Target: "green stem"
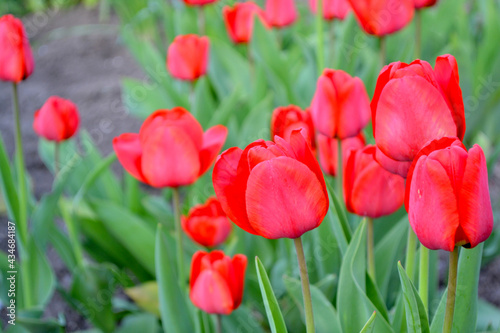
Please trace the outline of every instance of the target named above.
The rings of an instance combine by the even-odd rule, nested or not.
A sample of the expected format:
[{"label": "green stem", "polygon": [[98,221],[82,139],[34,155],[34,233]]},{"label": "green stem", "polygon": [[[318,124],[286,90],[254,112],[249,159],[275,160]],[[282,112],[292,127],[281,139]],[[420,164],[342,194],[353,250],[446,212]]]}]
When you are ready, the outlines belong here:
[{"label": "green stem", "polygon": [[251,47],[249,42],[245,45],[247,57],[247,60],[249,64],[250,78],[252,81],[253,83],[255,74],[254,73],[254,63],[251,51]]},{"label": "green stem", "polygon": [[56,178],[58,176],[59,172],[59,155],[60,146],[59,142],[56,141],[55,143],[54,150],[54,178]]},{"label": "green stem", "polygon": [[455,304],[457,272],[458,261],[459,253],[459,246],[455,247],[453,252],[450,252],[449,267],[448,285],[447,298],[445,318],[443,330],[443,333],[450,333],[452,330],[454,312]]},{"label": "green stem", "polygon": [[315,333],[313,312],[311,295],[310,290],[309,281],[306,262],[304,254],[302,242],[300,237],[294,239],[294,244],[296,249],[300,272],[301,279],[304,304],[306,323],[306,329],[307,333]]},{"label": "green stem", "polygon": [[338,198],[342,203],[344,199],[343,196],[343,173],[342,152],[342,140],[338,138],[337,139],[337,188]]},{"label": "green stem", "polygon": [[[191,113],[195,114],[195,106],[196,100],[195,89],[196,81],[191,81],[190,84],[189,101],[191,109]],[[195,116],[196,118],[196,115]]]},{"label": "green stem", "polygon": [[407,244],[406,257],[405,269],[411,281],[414,281],[415,271],[415,256],[417,239],[415,234],[411,227],[409,227]]},{"label": "green stem", "polygon": [[419,274],[419,294],[424,306],[425,310],[428,311],[428,305],[429,283],[429,249],[421,244],[420,247],[420,251]]},{"label": "green stem", "polygon": [[381,36],[380,38],[379,36],[379,44],[380,60],[381,64],[380,68],[382,69],[386,64],[386,38],[385,36]]},{"label": "green stem", "polygon": [[223,332],[222,327],[222,316],[219,314],[216,315],[217,323],[217,333],[221,333]]},{"label": "green stem", "polygon": [[415,50],[415,58],[418,59],[421,57],[421,43],[422,23],[422,17],[421,10],[416,10],[415,17],[416,40],[415,43],[416,43]]},{"label": "green stem", "polygon": [[333,64],[338,63],[334,60],[335,50],[335,23],[334,25],[335,20],[331,20],[330,27],[330,40],[329,45],[330,51],[329,55],[330,61],[330,65],[331,63],[334,68]]},{"label": "green stem", "polygon": [[317,55],[318,77],[322,72],[324,68],[324,48],[323,25],[323,0],[317,0],[317,8],[316,23],[317,45]]},{"label": "green stem", "polygon": [[374,232],[373,219],[369,217],[367,219],[367,246],[368,268],[368,272],[374,283],[376,280],[375,262],[374,243]]},{"label": "green stem", "polygon": [[205,35],[205,25],[206,25],[205,21],[204,6],[198,6],[198,25],[199,35]]},{"label": "green stem", "polygon": [[177,260],[179,279],[180,285],[184,288],[186,281],[185,277],[184,264],[183,248],[182,239],[182,232],[180,218],[180,211],[179,188],[173,188],[173,194],[172,198],[173,200],[174,220],[177,242]]}]

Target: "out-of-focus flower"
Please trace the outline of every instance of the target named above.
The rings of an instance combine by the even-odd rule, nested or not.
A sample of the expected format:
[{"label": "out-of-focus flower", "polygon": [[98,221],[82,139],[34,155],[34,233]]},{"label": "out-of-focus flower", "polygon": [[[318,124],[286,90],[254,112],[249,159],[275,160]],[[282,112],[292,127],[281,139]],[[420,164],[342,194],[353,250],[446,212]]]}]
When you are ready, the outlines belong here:
[{"label": "out-of-focus flower", "polygon": [[33,127],[36,133],[47,140],[59,142],[71,138],[77,131],[79,124],[79,116],[77,106],[72,101],[56,96],[51,96],[44,104],[41,109],[35,112]]},{"label": "out-of-focus flower", "polygon": [[183,80],[193,81],[206,74],[209,54],[209,39],[205,36],[198,36],[194,34],[177,36],[168,48],[167,61],[167,67],[172,76],[178,79]]}]

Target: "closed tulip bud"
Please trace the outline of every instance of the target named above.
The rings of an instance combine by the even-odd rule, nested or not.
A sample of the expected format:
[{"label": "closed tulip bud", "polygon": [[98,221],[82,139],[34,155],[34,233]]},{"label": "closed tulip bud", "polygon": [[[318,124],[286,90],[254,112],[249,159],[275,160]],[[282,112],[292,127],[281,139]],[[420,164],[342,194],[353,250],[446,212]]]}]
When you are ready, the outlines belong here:
[{"label": "closed tulip bud", "polygon": [[253,31],[254,21],[254,17],[258,17],[265,27],[269,27],[266,20],[265,13],[259,6],[252,2],[244,2],[242,3],[236,3],[233,7],[225,6],[223,9],[223,16],[227,31],[232,41],[237,44],[247,44],[251,40]]},{"label": "closed tulip bud", "polygon": [[288,141],[293,130],[300,129],[306,140],[313,150],[315,149],[315,143],[314,136],[315,130],[309,110],[302,110],[299,106],[291,105],[286,107],[279,107],[274,110],[272,114],[271,125],[271,137],[278,136]]},{"label": "closed tulip bud", "polygon": [[188,6],[204,6],[215,2],[218,0],[183,0],[184,3]]},{"label": "closed tulip bud", "polygon": [[20,19],[16,18],[12,15],[8,14],[1,17],[0,20],[0,80],[13,82],[17,83],[25,79],[32,74],[35,66],[33,57],[29,41],[26,35],[24,27]]},{"label": "closed tulip bud", "polygon": [[358,135],[370,120],[370,102],[363,82],[357,77],[352,77],[344,71],[340,70],[325,69],[323,73],[318,79],[315,93],[311,105],[311,112],[314,124],[318,132],[328,137],[343,139]]},{"label": "closed tulip bud", "polygon": [[247,256],[240,254],[236,254],[232,259],[219,250],[215,250],[209,253],[202,251],[198,251],[192,256],[190,283],[190,298],[194,305],[207,313],[214,314],[228,315],[240,305],[243,297],[245,273],[247,265]]},{"label": "closed tulip bud", "polygon": [[437,0],[414,0],[414,4],[416,9],[420,9],[422,8],[434,6],[437,2]]},{"label": "closed tulip bud", "polygon": [[200,77],[206,74],[209,54],[209,39],[205,36],[200,37],[193,34],[177,36],[168,48],[167,61],[167,67],[171,75],[176,78],[182,80],[194,81]]},{"label": "closed tulip bud", "polygon": [[396,62],[384,67],[378,78],[374,95],[371,104],[374,136],[379,151],[376,159],[388,170],[406,177],[410,165],[418,151],[428,142],[445,136],[456,137],[463,139],[466,127],[463,101],[459,81],[458,67],[454,57],[450,55],[444,55],[437,58],[434,71],[428,62],[416,60],[410,64]]},{"label": "closed tulip bud", "polygon": [[292,24],[297,20],[298,14],[293,0],[266,0],[265,9],[266,14],[268,22],[272,27],[282,28]]},{"label": "closed tulip bud", "polygon": [[358,215],[372,218],[376,218],[391,214],[401,207],[404,201],[405,189],[404,178],[398,175],[392,174],[379,165],[375,158],[375,146],[369,145],[362,149],[350,151],[345,168],[344,176],[344,193],[346,206],[349,211]]},{"label": "closed tulip bud", "polygon": [[227,216],[236,224],[247,232],[270,239],[285,238],[297,238],[306,232],[319,226],[325,216],[328,209],[329,201],[324,178],[320,168],[300,130],[296,130],[291,133],[289,143],[276,135],[275,143],[261,140],[256,141],[242,150],[236,147],[227,150],[218,159],[213,170],[213,181],[215,192]]},{"label": "closed tulip bud", "polygon": [[474,145],[468,152],[459,139],[446,137],[431,142],[422,149],[415,158],[410,168],[407,179],[405,203],[411,225],[421,243],[426,247],[433,250],[441,249],[452,252],[456,246],[464,246],[473,248],[488,238],[492,232],[493,224],[493,216],[488,185],[488,177],[486,161],[483,151],[480,146]]},{"label": "closed tulip bud", "polygon": [[217,246],[225,241],[231,230],[232,225],[228,220],[218,200],[214,197],[208,199],[205,204],[194,206],[189,212],[188,216],[182,216],[181,220],[182,228],[191,239],[202,246],[209,247]]},{"label": "closed tulip bud", "polygon": [[[323,0],[323,18],[327,20],[331,20],[335,19],[344,20],[351,8],[348,0]],[[316,15],[317,9],[317,0],[309,0],[309,4],[312,12]]]},{"label": "closed tulip bud", "polygon": [[45,138],[46,140],[59,142],[71,138],[77,131],[79,124],[79,116],[77,106],[69,100],[56,96],[51,96],[44,104],[41,109],[35,112],[33,127],[35,132],[41,137]]},{"label": "closed tulip bud", "polygon": [[414,14],[414,5],[413,0],[349,0],[349,1],[359,23],[365,32],[369,34],[381,37],[398,31],[411,22]]},{"label": "closed tulip bud", "polygon": [[177,107],[170,110],[159,110],[150,115],[144,122],[139,133],[126,133],[114,138],[113,147],[122,166],[133,176],[139,180],[154,187],[177,187],[192,184],[209,169],[223,145],[227,135],[227,128],[221,125],[217,125],[209,129],[204,133],[200,124],[188,111],[181,107]]},{"label": "closed tulip bud", "polygon": [[[337,139],[330,138],[318,133],[317,138],[318,153],[320,164],[324,172],[332,176],[337,176],[338,151],[338,143]],[[341,141],[342,153],[342,166],[345,167],[350,151],[361,149],[365,146],[365,138],[362,132],[355,137],[347,138]]]}]

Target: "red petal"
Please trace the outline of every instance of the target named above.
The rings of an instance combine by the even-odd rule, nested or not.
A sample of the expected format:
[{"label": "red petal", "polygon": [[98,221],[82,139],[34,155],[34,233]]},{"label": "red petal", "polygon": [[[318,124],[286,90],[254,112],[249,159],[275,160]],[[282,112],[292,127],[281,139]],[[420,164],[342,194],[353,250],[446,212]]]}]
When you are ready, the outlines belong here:
[{"label": "red petal", "polygon": [[142,156],[142,148],[140,142],[139,135],[134,133],[125,133],[113,139],[113,147],[118,159],[122,165],[132,176],[141,181],[145,183],[148,183],[144,176],[142,172],[141,162]]},{"label": "red petal", "polygon": [[318,80],[315,94],[311,103],[311,113],[314,124],[318,132],[329,137],[334,137],[337,133],[337,122],[335,114],[335,110],[337,107],[338,102],[336,90],[331,80],[324,73]]},{"label": "red petal", "polygon": [[210,314],[222,314],[227,315],[231,313],[234,305],[231,293],[228,284],[218,272],[211,270],[204,270],[199,275],[195,283],[190,292],[190,298],[195,306]]},{"label": "red petal", "polygon": [[375,157],[378,163],[385,169],[391,173],[399,175],[405,178],[407,177],[408,171],[411,165],[411,162],[407,162],[403,161],[403,162],[392,159],[386,155],[377,147],[376,149],[376,153]]},{"label": "red petal", "polygon": [[206,172],[210,167],[216,158],[223,146],[225,142],[228,132],[226,127],[222,125],[216,125],[206,131],[203,135],[203,143],[200,152],[200,176]]},{"label": "red petal", "polygon": [[247,256],[240,254],[236,254],[233,258],[229,278],[229,285],[233,298],[233,309],[238,308],[241,303],[243,296],[245,278],[245,274],[247,265]]},{"label": "red petal", "polygon": [[363,128],[367,125],[370,119],[370,101],[362,81],[356,77],[352,78],[349,76],[337,82],[339,116],[338,120],[337,137],[341,139],[344,139],[358,135]]},{"label": "red petal", "polygon": [[204,257],[205,258],[208,254],[208,253],[204,251],[196,251],[193,255],[191,263],[190,282],[190,289],[192,289],[201,271],[201,263]]}]

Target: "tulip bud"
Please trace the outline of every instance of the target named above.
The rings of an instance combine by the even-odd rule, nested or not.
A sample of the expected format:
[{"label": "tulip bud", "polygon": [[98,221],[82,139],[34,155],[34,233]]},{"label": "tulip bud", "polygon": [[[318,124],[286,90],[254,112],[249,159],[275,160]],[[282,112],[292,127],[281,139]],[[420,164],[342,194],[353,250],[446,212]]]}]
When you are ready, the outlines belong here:
[{"label": "tulip bud", "polygon": [[[331,20],[335,19],[344,20],[351,8],[348,0],[322,0],[323,6],[323,18],[326,20]],[[309,4],[312,12],[316,15],[317,9],[317,0],[309,0]]]},{"label": "tulip bud", "polygon": [[297,20],[298,14],[293,0],[266,0],[265,10],[268,22],[272,27],[282,28],[292,24]]},{"label": "tulip bud", "polygon": [[[337,139],[330,138],[318,133],[317,138],[318,152],[320,164],[324,172],[332,176],[337,176],[338,151],[338,143]],[[355,150],[362,149],[365,145],[365,138],[362,132],[355,137],[347,138],[341,141],[342,153],[342,165],[344,168],[351,150]]]},{"label": "tulip bud", "polygon": [[177,36],[169,47],[167,57],[167,67],[172,76],[178,79],[183,80],[193,81],[206,74],[209,54],[209,39],[205,36],[200,37],[193,34]]},{"label": "tulip bud", "polygon": [[204,6],[215,2],[218,0],[183,0],[184,3],[188,6]]},{"label": "tulip bud", "polygon": [[303,111],[300,107],[293,105],[285,107],[278,107],[273,112],[271,122],[271,137],[278,136],[288,141],[292,132],[297,129],[302,129],[301,133],[303,134],[305,139],[314,152],[315,146],[314,134],[315,130],[309,110]]},{"label": "tulip bud", "polygon": [[437,0],[414,0],[415,9],[422,9],[422,8],[434,6],[437,2]]},{"label": "tulip bud", "polygon": [[232,41],[237,44],[247,44],[251,39],[253,31],[254,21],[254,17],[258,17],[264,26],[268,27],[267,21],[265,15],[265,13],[259,6],[252,2],[245,2],[241,3],[236,3],[233,7],[225,6],[223,9],[223,16],[227,31]]},{"label": "tulip bud", "polygon": [[35,112],[33,127],[36,133],[47,140],[59,142],[71,138],[77,131],[79,124],[79,116],[77,106],[69,100],[56,96],[51,96],[44,104],[41,109]]}]

